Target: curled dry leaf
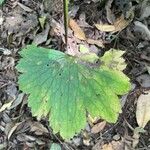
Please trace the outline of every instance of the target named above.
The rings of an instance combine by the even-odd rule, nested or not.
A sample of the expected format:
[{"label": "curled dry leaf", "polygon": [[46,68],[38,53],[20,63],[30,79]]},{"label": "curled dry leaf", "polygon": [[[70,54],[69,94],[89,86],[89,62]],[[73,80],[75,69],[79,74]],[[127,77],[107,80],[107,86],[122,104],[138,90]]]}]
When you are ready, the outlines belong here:
[{"label": "curled dry leaf", "polygon": [[98,123],[93,126],[91,130],[91,133],[95,134],[103,130],[106,125],[106,121],[104,121],[99,123]]},{"label": "curled dry leaf", "polygon": [[132,19],[128,20],[124,19],[124,16],[123,15],[117,19],[114,23],[113,25],[105,24],[95,24],[96,28],[101,31],[106,32],[113,32],[113,33],[121,31],[125,28],[126,28],[128,24],[132,21]]},{"label": "curled dry leaf", "polygon": [[141,94],[138,99],[137,104],[136,116],[137,122],[139,126],[139,127],[143,127],[144,128],[150,119],[150,90],[145,93],[147,94]]},{"label": "curled dry leaf", "polygon": [[131,21],[132,20],[128,20],[124,19],[124,18],[123,14],[121,17],[117,19],[115,23],[114,22],[115,30],[112,32],[116,33],[115,32],[121,31],[128,26],[128,25]]},{"label": "curled dry leaf", "polygon": [[76,22],[72,19],[69,20],[69,25],[70,27],[74,32],[75,37],[81,40],[86,40],[86,37],[84,32],[83,31]]},{"label": "curled dry leaf", "polygon": [[84,32],[76,22],[72,19],[69,20],[69,24],[70,28],[74,31],[74,36],[79,39],[82,40],[86,41],[88,44],[97,45],[98,47],[102,47],[103,49],[104,45],[102,40],[98,40],[90,39],[86,38],[86,36]]},{"label": "curled dry leaf", "polygon": [[95,27],[99,30],[105,32],[111,32],[115,30],[115,26],[114,25],[104,24],[95,24]]}]

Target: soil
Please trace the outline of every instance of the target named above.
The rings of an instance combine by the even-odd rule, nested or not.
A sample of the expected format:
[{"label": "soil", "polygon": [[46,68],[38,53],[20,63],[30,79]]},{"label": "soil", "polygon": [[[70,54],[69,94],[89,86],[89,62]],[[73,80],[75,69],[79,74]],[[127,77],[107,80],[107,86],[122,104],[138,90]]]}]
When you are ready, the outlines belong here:
[{"label": "soil", "polygon": [[[132,90],[127,94],[122,97],[120,97],[122,105],[122,111],[117,122],[113,124],[106,123],[103,129],[96,133],[91,133],[92,127],[102,122],[103,120],[98,119],[91,124],[87,122],[87,127],[69,141],[65,141],[59,134],[53,134],[52,130],[49,126],[48,119],[37,120],[37,118],[32,116],[31,111],[27,104],[28,96],[20,91],[17,83],[19,74],[15,67],[20,58],[19,51],[25,46],[34,42],[38,45],[49,48],[53,48],[58,50],[65,51],[65,42],[63,22],[63,4],[61,0],[48,1],[36,0],[5,0],[0,8],[0,110],[3,105],[12,101],[16,103],[0,112],[0,149],[9,150],[30,150],[34,149],[41,150],[49,150],[53,142],[60,145],[62,149],[69,150],[135,150],[150,150],[150,121],[144,128],[146,131],[135,137],[135,130],[138,126],[136,118],[136,113],[137,101],[140,95],[150,89],[150,7],[150,3],[148,0],[144,0],[141,2],[138,0],[109,0],[105,1],[95,0],[74,0],[74,2],[70,2],[69,9],[69,16],[76,21],[89,38],[96,40],[102,40],[106,47],[100,47],[95,44],[90,44],[78,39],[77,44],[82,43],[86,44],[93,51],[101,57],[105,52],[111,48],[119,49],[125,51],[124,57],[126,61],[127,66],[124,72],[130,79],[132,86]],[[94,26],[95,23],[113,24],[114,21],[118,16],[123,15],[126,20],[130,20],[131,14],[134,16],[128,25],[123,29],[115,33],[98,31]],[[68,42],[74,43],[74,34],[69,27],[69,33]],[[42,20],[40,24],[40,19]]]}]

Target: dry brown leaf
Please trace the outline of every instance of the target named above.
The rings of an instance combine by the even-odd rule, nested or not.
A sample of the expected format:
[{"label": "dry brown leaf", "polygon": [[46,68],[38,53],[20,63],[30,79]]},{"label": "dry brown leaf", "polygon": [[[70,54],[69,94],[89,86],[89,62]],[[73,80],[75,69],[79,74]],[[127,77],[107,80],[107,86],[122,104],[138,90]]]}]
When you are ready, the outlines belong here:
[{"label": "dry brown leaf", "polygon": [[100,47],[104,48],[104,45],[102,40],[97,40],[91,39],[87,39],[87,43],[89,44],[96,45]]},{"label": "dry brown leaf", "polygon": [[131,22],[131,18],[130,20],[125,20],[123,15],[117,19],[114,23],[113,25],[105,24],[95,24],[96,28],[101,31],[106,32],[113,32],[113,33],[121,31],[125,28],[127,27],[127,25]]},{"label": "dry brown leaf", "polygon": [[98,123],[93,126],[91,130],[91,133],[95,134],[98,133],[103,130],[106,125],[106,121],[105,121]]},{"label": "dry brown leaf", "polygon": [[83,31],[76,22],[72,19],[69,20],[69,24],[70,28],[74,31],[74,36],[79,39],[82,40],[86,40],[86,37],[84,32]]},{"label": "dry brown leaf", "polygon": [[95,24],[96,28],[101,31],[104,32],[111,32],[115,30],[115,26],[114,25],[104,24]]},{"label": "dry brown leaf", "polygon": [[114,150],[111,143],[107,144],[104,144],[102,148],[102,150]]},{"label": "dry brown leaf", "polygon": [[96,143],[92,149],[93,150],[127,150],[129,149],[125,149],[125,143],[123,137],[122,140],[117,141],[113,141],[107,144],[102,145],[102,143],[100,139],[99,142]]},{"label": "dry brown leaf", "polygon": [[147,94],[141,94],[138,99],[137,104],[136,116],[137,122],[139,126],[140,127],[144,128],[148,122],[149,120],[150,122],[150,90],[145,93]]},{"label": "dry brown leaf", "polygon": [[114,24],[115,28],[114,32],[113,30],[114,33],[120,31],[121,31],[125,28],[126,28],[128,24],[129,24],[131,20],[125,20],[123,14],[121,17],[116,20]]},{"label": "dry brown leaf", "polygon": [[18,122],[20,123],[15,123],[14,125],[10,130],[7,137],[9,141],[10,138],[17,128],[22,122]]},{"label": "dry brown leaf", "polygon": [[87,41],[87,43],[92,45],[96,45],[103,48],[104,46],[103,41],[101,40],[87,39],[86,36],[84,32],[76,22],[72,19],[69,20],[69,24],[70,28],[74,31],[74,36],[79,39],[82,40]]},{"label": "dry brown leaf", "polygon": [[102,147],[102,150],[124,150],[124,142],[122,141],[112,141],[112,142],[108,144],[104,144]]}]

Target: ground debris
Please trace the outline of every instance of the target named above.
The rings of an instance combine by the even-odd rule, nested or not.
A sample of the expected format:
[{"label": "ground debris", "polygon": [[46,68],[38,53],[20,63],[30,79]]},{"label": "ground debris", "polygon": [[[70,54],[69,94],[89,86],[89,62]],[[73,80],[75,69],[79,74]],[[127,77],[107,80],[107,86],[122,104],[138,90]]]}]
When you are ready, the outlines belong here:
[{"label": "ground debris", "polygon": [[[16,71],[15,67],[21,56],[17,52],[24,46],[33,42],[37,45],[41,45],[45,47],[53,48],[64,51],[66,50],[64,36],[63,17],[62,13],[63,9],[62,0],[44,0],[42,3],[42,0],[35,1],[35,0],[13,0],[9,1],[5,1],[3,5],[0,9],[0,149],[11,149],[15,150],[28,149],[49,149],[52,143],[56,143],[66,150],[117,150],[144,149],[149,149],[150,145],[150,123],[146,120],[145,132],[139,132],[135,134],[138,125],[143,126],[142,119],[139,117],[145,109],[135,112],[142,95],[144,101],[143,106],[147,96],[144,91],[149,91],[150,87],[150,19],[150,5],[148,0],[144,0],[142,3],[138,0],[108,0],[106,3],[104,0],[98,1],[100,0],[74,0],[73,6],[70,1],[69,11],[71,23],[68,36],[68,49],[67,53],[75,56],[80,54],[80,48],[82,44],[90,52],[96,54],[96,56],[103,56],[104,52],[111,48],[120,49],[125,52],[123,56],[126,60],[127,68],[125,72],[130,78],[134,86],[131,92],[126,95],[122,98],[122,107],[123,111],[120,116],[116,124],[109,124],[97,117],[92,123],[87,121],[87,127],[79,134],[69,141],[64,141],[58,134],[54,135],[48,125],[47,117],[39,121],[33,116],[27,104],[28,96],[20,91],[18,88],[17,81],[19,73]],[[40,20],[44,15],[44,21],[42,24]]]}]

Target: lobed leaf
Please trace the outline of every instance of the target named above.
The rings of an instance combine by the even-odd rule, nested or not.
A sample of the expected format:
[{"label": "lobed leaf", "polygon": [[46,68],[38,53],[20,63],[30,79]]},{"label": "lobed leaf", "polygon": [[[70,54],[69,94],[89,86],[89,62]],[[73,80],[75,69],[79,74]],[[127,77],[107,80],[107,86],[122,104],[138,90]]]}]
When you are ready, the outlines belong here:
[{"label": "lobed leaf", "polygon": [[105,66],[98,67],[88,62],[84,61],[79,58],[70,56],[63,53],[59,51],[33,46],[35,45],[30,45],[24,49],[20,52],[21,58],[17,66],[18,71],[22,73],[19,78],[18,82],[21,90],[29,95],[28,104],[31,109],[33,115],[38,117],[39,119],[48,115],[50,124],[53,129],[54,133],[60,132],[61,136],[66,139],[71,138],[74,134],[79,132],[83,128],[85,127],[86,121],[86,111],[88,111],[93,117],[98,116],[106,120],[106,121],[114,123],[117,119],[121,109],[120,103],[117,95],[121,95],[127,92],[130,88],[130,83],[128,77],[121,72],[116,70],[113,70]]}]

